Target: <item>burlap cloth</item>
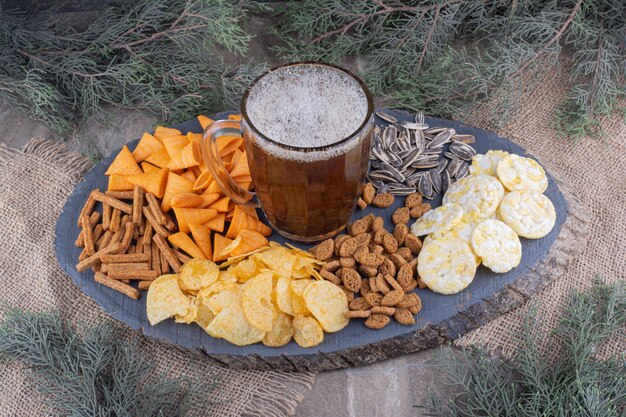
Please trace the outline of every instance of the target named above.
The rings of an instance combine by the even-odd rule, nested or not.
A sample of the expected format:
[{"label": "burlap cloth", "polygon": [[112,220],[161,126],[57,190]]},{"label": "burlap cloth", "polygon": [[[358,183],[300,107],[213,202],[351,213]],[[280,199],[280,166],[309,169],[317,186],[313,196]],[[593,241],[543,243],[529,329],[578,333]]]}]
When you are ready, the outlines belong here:
[{"label": "burlap cloth", "polygon": [[[97,304],[78,289],[57,263],[53,247],[55,222],[68,196],[89,166],[88,161],[79,155],[67,151],[64,146],[43,139],[34,139],[21,151],[0,146],[0,301],[16,307],[35,310],[58,309],[65,313],[70,320],[88,325],[110,319]],[[140,337],[140,346],[161,371],[174,376],[183,374],[188,376],[199,377],[217,374],[221,379],[221,385],[212,395],[213,400],[221,401],[211,410],[215,416],[273,416],[280,417],[293,414],[305,391],[312,386],[314,374],[288,374],[276,372],[230,370],[213,365],[190,353],[153,339]],[[39,394],[19,365],[0,363],[0,416],[37,416],[46,414]],[[128,329],[129,337],[138,336],[135,331]]]},{"label": "burlap cloth", "polygon": [[[626,124],[623,115],[617,113],[601,120],[601,126],[606,135],[601,138],[586,138],[576,141],[559,137],[553,127],[555,112],[566,96],[571,85],[570,76],[571,61],[567,58],[562,58],[560,72],[555,71],[549,74],[523,97],[519,113],[504,127],[498,130],[499,135],[509,138],[529,151],[560,181],[567,184],[582,202],[588,215],[571,237],[577,240],[578,250],[574,252],[570,259],[563,259],[563,265],[555,267],[553,281],[531,301],[458,339],[457,344],[464,346],[477,343],[483,344],[492,349],[501,349],[506,356],[511,355],[520,345],[520,332],[523,327],[523,318],[532,303],[538,307],[539,330],[547,334],[556,326],[562,310],[573,290],[581,290],[589,287],[596,276],[610,283],[626,279]],[[498,103],[488,103],[469,116],[467,123],[482,126],[488,125],[490,116],[497,108]],[[598,354],[605,356],[626,352],[626,339],[623,333],[617,335],[602,347]],[[558,351],[558,340],[545,338],[543,350]]]},{"label": "burlap cloth", "polygon": [[[610,282],[626,279],[626,127],[619,115],[603,119],[602,125],[606,133],[606,139],[587,138],[576,142],[558,138],[552,126],[555,110],[565,96],[570,85],[567,71],[548,75],[537,87],[524,96],[519,115],[497,133],[510,138],[537,156],[556,178],[572,187],[589,211],[588,221],[574,238],[579,239],[579,254],[571,259],[564,260],[552,282],[532,300],[539,306],[538,316],[543,330],[547,331],[554,328],[561,310],[571,291],[588,287],[596,274]],[[1,277],[0,300],[12,305],[30,309],[60,308],[73,319],[80,319],[88,324],[108,319],[99,306],[75,287],[56,262],[53,251],[54,225],[66,199],[89,165],[86,160],[49,141],[34,140],[21,151],[0,147],[0,270]],[[263,416],[280,416],[293,413],[302,396],[302,391],[293,386],[311,386],[313,374],[287,374],[267,372],[228,370],[214,366],[169,345],[143,337],[142,346],[161,368],[191,375],[220,374],[223,383],[213,397],[224,402],[216,407],[214,415],[231,416],[245,414]],[[0,364],[0,416],[30,416],[44,414],[38,394],[17,365]],[[518,335],[527,304],[458,339],[459,344],[485,343],[489,348],[501,348],[508,355],[520,345]],[[468,116],[467,123],[486,127],[494,105],[480,108],[475,114]],[[603,348],[606,355],[626,351],[626,339],[615,338]],[[561,64],[566,70],[570,63],[565,60]]]}]

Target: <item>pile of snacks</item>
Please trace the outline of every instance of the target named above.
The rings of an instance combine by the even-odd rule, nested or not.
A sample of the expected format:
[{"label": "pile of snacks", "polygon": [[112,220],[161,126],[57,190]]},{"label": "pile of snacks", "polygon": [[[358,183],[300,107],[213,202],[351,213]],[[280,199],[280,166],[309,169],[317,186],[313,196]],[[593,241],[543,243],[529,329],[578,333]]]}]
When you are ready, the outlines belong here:
[{"label": "pile of snacks", "polygon": [[[325,262],[319,273],[323,278],[343,288],[349,302],[349,310],[347,317],[365,318],[365,326],[374,329],[381,329],[389,323],[392,315],[398,323],[405,325],[415,324],[414,315],[421,310],[421,300],[413,291],[419,284],[416,268],[422,244],[421,240],[410,233],[408,223],[411,218],[418,218],[430,210],[431,206],[422,202],[422,196],[417,192],[406,197],[403,207],[397,209],[391,217],[395,226],[393,233],[386,231],[383,217],[375,217],[372,213],[348,225],[348,233],[324,241],[310,250],[317,260]],[[371,184],[367,184],[361,198],[379,207],[388,207],[393,204],[394,196],[390,194],[376,194]]]},{"label": "pile of snacks", "polygon": [[[176,129],[157,127],[153,135],[145,132],[132,154],[125,146],[105,173],[109,176],[109,191],[131,190],[137,184],[161,200],[160,205],[162,213],[172,212],[177,222],[179,234],[172,238],[174,246],[183,243],[182,250],[192,250],[194,258],[202,252],[206,258],[216,261],[225,259],[230,255],[223,249],[230,245],[242,229],[253,230],[264,236],[271,234],[271,229],[257,219],[255,209],[248,209],[237,205],[224,195],[216,181],[212,177],[201,153],[202,134],[190,132],[184,135]],[[222,163],[235,182],[245,189],[249,189],[252,183],[242,136],[221,136],[215,140]],[[203,116],[197,116],[204,129],[212,120]],[[230,224],[227,230],[225,224],[228,220]],[[199,245],[204,245],[204,250],[199,250]],[[213,244],[211,245],[211,234],[213,234]],[[240,116],[230,116],[232,120]],[[264,241],[258,240],[259,245]]]},{"label": "pile of snacks", "polygon": [[[177,272],[183,262],[191,257],[219,261],[255,250],[268,244],[266,237],[271,234],[271,229],[260,221],[255,210],[234,204],[221,190],[211,175],[200,151],[202,134],[190,133],[184,135],[176,129],[157,127],[153,135],[144,133],[133,153],[125,146],[107,169],[108,189],[105,194],[96,189],[91,192],[78,221],[83,230],[76,242],[77,246],[85,248],[76,267],[80,271],[90,267],[97,273],[95,280],[135,298],[139,296],[138,290],[128,285],[128,280],[139,280],[138,289],[146,289],[155,278],[172,270]],[[237,183],[247,190],[252,184],[242,137],[224,136],[216,140],[222,163]],[[203,116],[198,116],[203,128],[213,121]],[[102,205],[101,213],[93,210],[98,202]]]},{"label": "pile of snacks", "polygon": [[[108,191],[104,194],[97,189],[91,192],[82,210],[78,220],[81,231],[75,243],[79,247],[84,247],[76,267],[79,272],[91,268],[95,273],[95,280],[100,283],[135,299],[139,298],[139,291],[148,288],[157,277],[172,270],[178,272],[182,263],[191,258],[170,246],[166,239],[176,227],[171,218],[162,213],[158,201],[151,193],[145,193],[141,187],[136,186],[133,191]],[[131,280],[138,280],[138,289],[128,285]],[[96,203],[102,204],[102,214],[94,210]]]},{"label": "pile of snacks", "polygon": [[251,254],[231,258],[219,266],[208,260],[193,259],[184,264],[178,274],[164,275],[156,279],[149,289],[147,297],[147,313],[151,326],[173,316],[178,323],[196,323],[212,336],[240,346],[261,342],[267,346],[278,347],[287,344],[293,338],[302,347],[312,347],[322,343],[325,332],[337,332],[348,324],[348,301],[342,289],[329,282],[322,280],[317,272],[320,263],[306,252],[272,243]]},{"label": "pile of snacks", "polygon": [[475,155],[470,169],[471,173],[450,186],[443,199],[443,205],[426,214],[411,226],[411,233],[417,236],[428,235],[418,258],[417,270],[421,279],[431,290],[444,294],[454,294],[466,288],[473,280],[477,267],[481,263],[496,273],[505,273],[519,265],[522,255],[522,248],[519,236],[534,239],[546,236],[553,229],[556,219],[556,212],[550,200],[543,193],[549,184],[544,170],[536,161],[501,151],[490,151],[484,155]]}]

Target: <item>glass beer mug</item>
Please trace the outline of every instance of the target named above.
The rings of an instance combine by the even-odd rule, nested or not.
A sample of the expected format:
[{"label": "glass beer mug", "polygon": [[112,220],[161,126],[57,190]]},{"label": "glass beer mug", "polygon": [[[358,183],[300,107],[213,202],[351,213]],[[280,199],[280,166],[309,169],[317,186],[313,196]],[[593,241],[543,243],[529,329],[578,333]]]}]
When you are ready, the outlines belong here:
[{"label": "glass beer mug", "polygon": [[[373,98],[363,82],[346,70],[330,65],[318,63],[293,63],[273,69],[258,78],[249,86],[242,99],[241,108],[242,121],[222,120],[213,122],[204,132],[202,151],[212,176],[225,193],[236,203],[246,206],[261,207],[273,229],[287,238],[302,242],[315,242],[334,235],[346,227],[363,187],[368,167],[373,128]],[[242,133],[255,193],[245,190],[232,180],[219,158],[216,140],[220,136],[241,134]]]}]

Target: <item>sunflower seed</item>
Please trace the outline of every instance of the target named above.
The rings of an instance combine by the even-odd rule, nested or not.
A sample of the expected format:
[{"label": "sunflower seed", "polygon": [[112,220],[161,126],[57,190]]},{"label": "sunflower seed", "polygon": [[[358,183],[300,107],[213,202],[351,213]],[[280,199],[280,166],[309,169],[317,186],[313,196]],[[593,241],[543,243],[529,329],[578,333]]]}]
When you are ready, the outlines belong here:
[{"label": "sunflower seed", "polygon": [[448,164],[448,161],[445,159],[440,159],[436,168],[437,171],[441,174],[446,168]]},{"label": "sunflower seed", "polygon": [[458,142],[453,142],[449,147],[449,151],[456,155],[460,158],[467,161],[471,160],[476,153],[474,149],[468,145]]},{"label": "sunflower seed", "polygon": [[442,185],[441,181],[441,177],[437,169],[430,169],[429,173],[431,180],[433,190],[438,194],[441,192],[441,185]]},{"label": "sunflower seed", "polygon": [[446,168],[447,173],[450,177],[454,177],[460,165],[460,161],[456,156],[452,155],[452,157]]},{"label": "sunflower seed", "polygon": [[420,155],[421,154],[421,150],[419,148],[415,148],[410,154],[403,158],[403,164],[398,168],[402,171],[406,169],[414,162],[415,162]]},{"label": "sunflower seed", "polygon": [[392,115],[389,114],[381,111],[376,111],[375,114],[380,118],[390,123],[397,123],[397,118]]},{"label": "sunflower seed", "polygon": [[456,179],[460,179],[466,176],[469,172],[469,165],[465,162],[461,162],[461,164],[458,169],[456,173],[455,172],[455,177]]},{"label": "sunflower seed", "polygon": [[451,141],[458,142],[468,144],[476,143],[475,142],[475,138],[473,135],[465,134],[456,134],[451,137]]},{"label": "sunflower seed", "polygon": [[416,191],[414,187],[390,187],[388,191],[389,194],[401,196],[405,196],[414,193]]},{"label": "sunflower seed", "polygon": [[426,130],[425,129],[425,133],[435,135],[448,129],[444,127],[433,127]]},{"label": "sunflower seed", "polygon": [[428,128],[428,125],[420,123],[404,122],[401,125],[407,129],[416,130],[423,130]]},{"label": "sunflower seed", "polygon": [[389,123],[386,127],[375,126],[372,148],[370,154],[370,171],[367,176],[380,193],[387,192],[396,195],[407,195],[417,190],[427,199],[432,199],[446,191],[450,184],[469,173],[469,165],[464,160],[470,160],[476,151],[468,144],[475,141],[474,136],[466,134],[458,135],[454,129],[443,127],[429,127],[422,112],[415,113],[414,121],[400,121],[394,116],[385,112],[377,112],[376,116]]},{"label": "sunflower seed", "polygon": [[450,141],[451,134],[450,130],[446,129],[446,130],[439,133],[438,133],[432,141],[430,145],[431,148],[441,146],[449,141]]},{"label": "sunflower seed", "polygon": [[425,175],[420,177],[418,184],[418,191],[425,197],[431,195],[431,194],[433,190],[432,181],[431,183],[430,175]]},{"label": "sunflower seed", "polygon": [[448,188],[451,183],[451,179],[449,174],[447,170],[444,170],[441,177],[441,193],[445,194]]}]

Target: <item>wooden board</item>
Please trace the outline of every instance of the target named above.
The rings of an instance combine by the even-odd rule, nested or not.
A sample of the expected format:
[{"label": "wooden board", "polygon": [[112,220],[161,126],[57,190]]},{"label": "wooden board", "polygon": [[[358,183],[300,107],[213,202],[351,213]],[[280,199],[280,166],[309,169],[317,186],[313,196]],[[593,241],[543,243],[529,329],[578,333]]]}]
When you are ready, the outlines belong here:
[{"label": "wooden board", "polygon": [[[467,289],[456,295],[440,295],[425,289],[416,290],[422,301],[423,309],[416,317],[416,325],[407,327],[393,321],[382,330],[367,329],[361,320],[352,320],[348,327],[337,333],[326,334],[322,345],[304,350],[293,341],[281,348],[272,348],[259,344],[242,347],[235,346],[221,339],[214,339],[196,325],[176,324],[172,319],[150,327],[145,314],[145,296],[135,301],[95,282],[91,270],[80,273],[74,268],[81,250],[73,245],[79,231],[76,220],[89,192],[94,188],[106,189],[107,181],[104,172],[114,158],[109,157],[91,169],[69,198],[57,222],[55,244],[56,253],[59,263],[84,293],[91,297],[113,317],[136,329],[140,328],[145,335],[165,340],[183,347],[193,349],[210,360],[233,367],[269,369],[292,371],[301,370],[323,370],[367,364],[434,346],[453,339],[521,304],[537,290],[547,284],[543,275],[530,272],[551,259],[544,259],[557,238],[567,217],[568,205],[552,176],[548,173],[549,185],[546,194],[554,204],[557,212],[556,225],[548,236],[538,240],[522,239],[523,255],[520,266],[505,274],[495,274],[483,266],[479,266],[475,279]],[[509,140],[490,132],[453,121],[427,118],[427,123],[432,126],[444,126],[453,128],[459,133],[475,134],[476,142],[473,146],[481,154],[493,148],[528,156],[524,150]],[[388,228],[391,224],[391,213],[402,204],[403,198],[397,198],[394,206],[384,210],[369,207],[354,213],[353,220],[373,212],[384,217]],[[184,132],[201,132],[201,127],[195,119],[174,127]],[[413,116],[406,112],[388,111],[402,120],[410,120]],[[283,243],[285,239],[274,232],[270,239]],[[215,119],[224,118],[231,113],[226,112],[211,116]],[[437,207],[442,201],[439,197],[431,203]],[[136,145],[136,140],[129,143],[131,151]],[[376,124],[385,124],[377,118]],[[304,249],[308,245],[296,244]]]}]

